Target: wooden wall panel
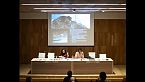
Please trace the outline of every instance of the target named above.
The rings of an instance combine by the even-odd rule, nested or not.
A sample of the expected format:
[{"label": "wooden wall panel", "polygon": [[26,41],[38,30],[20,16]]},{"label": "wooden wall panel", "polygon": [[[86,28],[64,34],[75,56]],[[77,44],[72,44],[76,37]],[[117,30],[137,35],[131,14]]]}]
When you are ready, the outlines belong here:
[{"label": "wooden wall panel", "polygon": [[20,19],[20,63],[30,63],[30,60],[33,58],[38,56],[38,52],[53,52],[59,55],[61,49],[63,48],[71,52],[68,53],[73,56],[78,48],[82,48],[84,51],[86,57],[88,56],[88,52],[90,51],[94,51],[97,53],[97,57],[99,53],[107,53],[107,57],[111,57],[114,61],[114,64],[118,64],[121,65],[126,64],[126,32],[126,20],[124,19],[95,19],[94,22],[94,31],[95,29],[94,35],[95,45],[92,47],[76,47],[78,46],[73,47],[69,46],[65,47],[66,46],[58,47],[59,46],[53,47],[48,47],[48,20],[46,19]]}]

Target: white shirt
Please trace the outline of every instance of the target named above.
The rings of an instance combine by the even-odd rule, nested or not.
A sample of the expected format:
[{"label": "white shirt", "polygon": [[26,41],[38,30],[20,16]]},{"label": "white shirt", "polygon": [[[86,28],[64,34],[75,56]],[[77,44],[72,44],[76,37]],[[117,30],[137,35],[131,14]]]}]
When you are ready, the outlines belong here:
[{"label": "white shirt", "polygon": [[76,52],[75,54],[75,58],[84,58],[84,53],[82,52],[78,53],[80,52]]}]

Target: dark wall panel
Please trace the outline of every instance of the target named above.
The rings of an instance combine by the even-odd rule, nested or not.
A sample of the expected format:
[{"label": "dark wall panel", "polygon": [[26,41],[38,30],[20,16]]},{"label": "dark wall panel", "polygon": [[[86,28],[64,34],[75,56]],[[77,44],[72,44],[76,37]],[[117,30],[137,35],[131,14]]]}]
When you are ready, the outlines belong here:
[{"label": "dark wall panel", "polygon": [[53,52],[57,54],[59,54],[61,49],[64,48],[69,51],[70,56],[71,55],[74,55],[76,50],[79,48],[82,48],[84,51],[86,58],[89,51],[94,51],[97,53],[97,57],[99,53],[107,53],[107,57],[111,57],[114,61],[114,64],[121,65],[126,64],[126,20],[124,19],[95,19],[94,24],[94,28],[95,30],[94,35],[95,39],[95,44],[93,47],[73,47],[69,46],[65,47],[57,47],[59,46],[53,47],[48,47],[48,42],[47,44],[48,38],[48,20],[46,19],[21,19],[20,22],[20,43],[20,63],[30,63],[32,58],[36,57],[38,56],[38,52]]}]

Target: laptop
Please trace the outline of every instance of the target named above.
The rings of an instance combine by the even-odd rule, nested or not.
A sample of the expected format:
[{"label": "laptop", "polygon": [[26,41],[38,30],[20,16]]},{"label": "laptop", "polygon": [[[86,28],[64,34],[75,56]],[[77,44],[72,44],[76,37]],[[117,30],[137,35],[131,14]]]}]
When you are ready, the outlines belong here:
[{"label": "laptop", "polygon": [[89,52],[89,57],[91,58],[95,58],[96,56],[95,57],[95,52]]},{"label": "laptop", "polygon": [[106,59],[106,54],[99,54],[99,58],[102,59]]},{"label": "laptop", "polygon": [[55,53],[48,53],[48,59],[52,59],[52,61],[55,57]]},{"label": "laptop", "polygon": [[43,53],[39,52],[38,57],[39,58],[45,58],[45,53]]}]

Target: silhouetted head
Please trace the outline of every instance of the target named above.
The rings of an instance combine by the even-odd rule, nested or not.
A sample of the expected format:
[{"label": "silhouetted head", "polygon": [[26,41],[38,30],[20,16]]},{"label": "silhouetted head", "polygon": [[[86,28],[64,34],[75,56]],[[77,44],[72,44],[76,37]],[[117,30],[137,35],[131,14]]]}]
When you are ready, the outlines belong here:
[{"label": "silhouetted head", "polygon": [[107,77],[105,72],[100,72],[100,75],[99,76],[101,80],[106,80],[106,76]]},{"label": "silhouetted head", "polygon": [[70,78],[72,75],[72,71],[68,71],[67,74]]}]

